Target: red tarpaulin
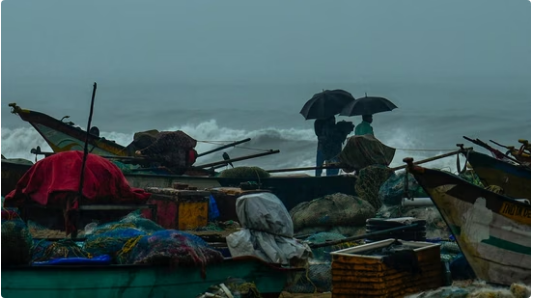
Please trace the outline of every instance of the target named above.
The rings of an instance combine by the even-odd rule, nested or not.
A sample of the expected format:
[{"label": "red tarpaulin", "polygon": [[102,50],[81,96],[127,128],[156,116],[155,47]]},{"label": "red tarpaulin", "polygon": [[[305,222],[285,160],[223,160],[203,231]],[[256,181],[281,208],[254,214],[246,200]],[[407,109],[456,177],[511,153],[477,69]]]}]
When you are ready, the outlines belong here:
[{"label": "red tarpaulin", "polygon": [[[55,154],[40,161],[33,165],[18,182],[16,188],[5,197],[6,205],[17,206],[27,198],[41,205],[48,205],[52,203],[59,203],[68,196],[78,192],[80,179],[83,151],[68,151]],[[94,154],[88,154],[84,172],[83,196],[86,201],[97,203],[132,203],[136,204],[145,203],[150,194],[141,189],[131,188],[120,169],[114,164],[106,159]],[[76,204],[66,209],[77,209]]]}]

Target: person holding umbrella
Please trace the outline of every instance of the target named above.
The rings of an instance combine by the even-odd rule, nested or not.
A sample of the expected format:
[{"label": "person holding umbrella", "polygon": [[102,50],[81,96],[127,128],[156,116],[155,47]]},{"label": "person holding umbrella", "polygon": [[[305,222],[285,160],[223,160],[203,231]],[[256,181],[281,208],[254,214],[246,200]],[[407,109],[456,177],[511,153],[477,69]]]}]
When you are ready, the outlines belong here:
[{"label": "person holding umbrella", "polygon": [[354,135],[360,136],[367,135],[374,135],[374,131],[371,125],[373,118],[373,114],[390,111],[398,107],[387,99],[382,97],[368,97],[366,93],[364,97],[360,98],[348,103],[342,110],[340,114],[343,116],[353,116],[362,115],[362,122],[355,127]]},{"label": "person holding umbrella", "polygon": [[373,129],[371,125],[373,119],[372,114],[390,111],[398,107],[387,99],[380,97],[368,97],[366,93],[365,97],[357,99],[344,107],[340,114],[343,116],[353,116],[362,115],[362,122],[354,129],[354,135],[348,139],[347,144],[339,156],[340,163],[344,166],[344,171],[353,171],[357,173],[363,168],[374,165],[379,165],[388,166],[391,162],[397,149],[387,146],[375,138]]},{"label": "person holding umbrella", "polygon": [[[314,126],[316,135],[318,139],[316,165],[318,168],[322,166],[324,162],[336,162],[336,156],[341,152],[341,146],[347,134],[343,135],[343,129],[339,129],[335,122],[335,115],[339,114],[342,109],[348,104],[354,100],[354,97],[349,93],[343,90],[323,90],[323,92],[315,94],[303,107],[300,112],[304,116],[306,120],[312,119],[316,119]],[[340,170],[337,169],[327,169],[327,176],[337,175]],[[322,176],[322,169],[316,169],[316,176]],[[340,127],[347,127],[345,124]]]},{"label": "person holding umbrella", "polygon": [[365,135],[369,134],[374,136],[374,131],[372,126],[371,125],[373,119],[372,115],[362,115],[362,122],[356,126],[356,127],[354,131],[354,135]]}]

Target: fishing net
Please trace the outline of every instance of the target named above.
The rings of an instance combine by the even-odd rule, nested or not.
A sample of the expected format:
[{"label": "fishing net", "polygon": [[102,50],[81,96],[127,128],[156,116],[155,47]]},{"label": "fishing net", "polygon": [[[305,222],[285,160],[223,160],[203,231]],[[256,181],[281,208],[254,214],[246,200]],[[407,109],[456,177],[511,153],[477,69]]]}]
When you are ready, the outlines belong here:
[{"label": "fishing net", "polygon": [[123,173],[131,173],[133,169],[138,169],[139,167],[140,166],[130,164],[126,164],[121,162],[117,160],[111,160],[111,162],[117,166]]},{"label": "fishing net", "polygon": [[247,180],[251,180],[255,181],[271,177],[270,174],[264,170],[258,167],[237,167],[235,168],[225,170],[220,173],[219,177],[223,178],[227,178]]},{"label": "fishing net", "polygon": [[408,182],[408,196],[413,197],[422,197],[426,196],[426,192],[424,190],[417,182],[412,174],[408,173],[408,178],[405,171],[400,173],[394,173],[380,186],[378,194],[380,201],[387,205],[399,205],[404,197],[406,196],[406,177]]},{"label": "fishing net", "polygon": [[317,293],[330,292],[332,288],[332,282],[331,269],[330,262],[324,262],[320,263],[310,263],[306,271],[306,272],[295,274],[293,280],[284,290],[290,293]]},{"label": "fishing net", "polygon": [[463,173],[461,173],[457,176],[471,183],[480,187],[484,187],[484,185],[476,173],[472,170],[468,170]]},{"label": "fishing net", "polygon": [[359,226],[364,225],[367,219],[374,216],[375,212],[375,208],[365,201],[357,197],[339,193],[328,195],[311,201],[303,202],[293,208],[290,212],[291,217],[293,221],[295,233],[303,234],[299,231],[305,228],[320,227],[327,227],[330,229],[339,226]]},{"label": "fishing net", "polygon": [[485,188],[485,189],[493,192],[500,195],[505,195],[504,189],[502,187],[495,185],[490,185],[486,187]]},{"label": "fishing net", "polygon": [[199,266],[204,269],[206,265],[223,261],[223,257],[220,252],[209,247],[207,243],[199,237],[191,234],[174,230],[165,230],[154,232],[153,234],[144,236],[140,238],[130,255],[131,263],[138,264],[161,264],[175,266]]},{"label": "fishing net", "polygon": [[161,226],[148,219],[142,217],[139,211],[134,211],[126,216],[120,220],[116,222],[112,222],[108,223],[98,226],[91,230],[86,233],[88,235],[97,235],[112,231],[119,229],[136,229],[146,234],[149,234],[153,232],[164,230]]},{"label": "fishing net", "polygon": [[1,249],[2,261],[2,266],[21,265],[26,265],[30,263],[33,243],[32,237],[26,225],[23,220],[19,218],[18,213],[14,210],[9,210],[2,208],[1,233],[1,240],[3,244]]},{"label": "fishing net", "polygon": [[[223,283],[226,287],[228,291],[230,291],[233,297],[248,298],[261,298],[261,294],[253,282],[248,282],[242,279],[234,278],[230,278]],[[201,295],[197,296],[197,298],[214,297],[228,297],[224,290],[222,289],[220,284],[218,285],[213,285],[209,288],[207,292]]]},{"label": "fishing net", "polygon": [[392,175],[392,171],[388,168],[384,166],[370,166],[363,169],[359,172],[358,177],[355,188],[356,192],[360,198],[370,203],[373,207],[377,209],[382,206],[382,202],[379,196],[379,192],[381,187]]},{"label": "fishing net", "polygon": [[33,248],[32,262],[39,262],[48,261],[60,258],[68,258],[79,257],[88,258],[92,256],[82,249],[78,244],[73,241],[69,239],[54,241],[46,241],[44,240],[36,241],[34,249]]},{"label": "fishing net", "polygon": [[124,264],[128,262],[131,251],[142,237],[147,234],[137,229],[127,228],[120,228],[118,229],[109,231],[89,236],[86,241],[84,247],[85,251],[94,256],[107,255],[111,256],[114,262],[120,264]]},{"label": "fishing net", "polygon": [[433,206],[429,207],[406,207],[402,209],[402,217],[414,217],[418,219],[426,220],[426,238],[440,238],[447,239],[450,234],[451,234],[446,223],[441,216],[437,208]]}]

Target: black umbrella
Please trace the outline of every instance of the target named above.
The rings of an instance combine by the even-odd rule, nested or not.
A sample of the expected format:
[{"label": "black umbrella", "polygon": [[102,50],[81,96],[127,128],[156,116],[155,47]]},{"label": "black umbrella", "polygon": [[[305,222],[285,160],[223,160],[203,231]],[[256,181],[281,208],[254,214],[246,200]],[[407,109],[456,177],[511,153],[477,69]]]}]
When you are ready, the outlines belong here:
[{"label": "black umbrella", "polygon": [[354,97],[350,93],[343,90],[327,90],[320,93],[315,94],[310,100],[308,100],[301,110],[300,112],[306,120],[313,119],[325,119],[339,114],[344,107],[351,102],[354,101]]},{"label": "black umbrella", "polygon": [[370,97],[366,96],[349,103],[342,109],[340,115],[345,116],[370,115],[382,112],[391,111],[398,107],[387,99],[382,97]]}]

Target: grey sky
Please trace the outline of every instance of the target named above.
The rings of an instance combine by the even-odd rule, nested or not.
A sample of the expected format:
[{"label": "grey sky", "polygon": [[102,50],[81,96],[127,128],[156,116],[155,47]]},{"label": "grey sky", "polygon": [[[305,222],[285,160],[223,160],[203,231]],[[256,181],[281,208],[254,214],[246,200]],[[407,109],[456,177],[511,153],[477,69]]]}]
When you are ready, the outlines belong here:
[{"label": "grey sky", "polygon": [[77,78],[85,82],[94,80],[169,81],[187,81],[240,82],[270,80],[316,81],[323,80],[354,80],[387,76],[427,77],[432,76],[510,76],[529,77],[530,70],[530,2],[526,0],[492,0],[358,1],[354,0],[318,1],[189,1],[167,0],[150,1],[128,0],[55,1],[47,0],[3,0],[2,5],[2,79],[7,83],[28,79]]}]

